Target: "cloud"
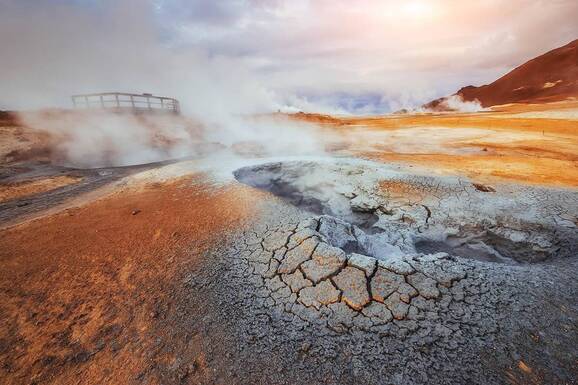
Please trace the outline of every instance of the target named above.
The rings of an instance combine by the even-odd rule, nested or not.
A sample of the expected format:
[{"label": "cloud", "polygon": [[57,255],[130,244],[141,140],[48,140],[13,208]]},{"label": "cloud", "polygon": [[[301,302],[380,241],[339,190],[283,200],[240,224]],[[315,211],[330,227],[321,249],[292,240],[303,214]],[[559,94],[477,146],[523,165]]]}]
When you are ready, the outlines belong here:
[{"label": "cloud", "polygon": [[454,0],[359,0],[354,3],[344,0],[220,0],[129,0],[93,2],[79,1],[31,1],[0,0],[0,43],[7,54],[0,64],[0,80],[3,85],[0,107],[40,105],[51,100],[66,104],[67,95],[78,92],[120,89],[168,94],[186,99],[185,107],[194,112],[205,110],[257,111],[282,108],[317,108],[323,111],[376,112],[390,108],[411,107],[440,96],[451,94],[464,85],[488,83],[526,60],[578,38],[578,3],[573,0],[489,0],[481,2],[466,2]]}]

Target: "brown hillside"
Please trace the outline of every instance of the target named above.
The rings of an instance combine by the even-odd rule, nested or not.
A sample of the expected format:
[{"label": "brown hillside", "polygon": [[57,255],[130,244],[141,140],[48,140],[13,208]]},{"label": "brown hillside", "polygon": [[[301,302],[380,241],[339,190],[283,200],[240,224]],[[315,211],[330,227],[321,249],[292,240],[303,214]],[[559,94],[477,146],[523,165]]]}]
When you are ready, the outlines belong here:
[{"label": "brown hillside", "polygon": [[[485,107],[513,103],[532,103],[549,102],[565,100],[571,97],[578,97],[578,39],[566,45],[548,52],[529,61],[511,71],[491,84],[478,87],[468,86],[459,90],[456,94],[461,96],[465,101],[471,101],[478,100]],[[438,109],[443,106],[444,97],[428,103],[424,107],[432,109]]]}]

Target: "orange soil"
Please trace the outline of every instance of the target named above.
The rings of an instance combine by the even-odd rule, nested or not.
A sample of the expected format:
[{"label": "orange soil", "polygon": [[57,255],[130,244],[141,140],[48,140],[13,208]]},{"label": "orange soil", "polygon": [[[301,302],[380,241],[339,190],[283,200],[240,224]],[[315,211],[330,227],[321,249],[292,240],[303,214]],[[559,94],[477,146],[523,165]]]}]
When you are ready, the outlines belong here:
[{"label": "orange soil", "polygon": [[24,197],[34,194],[45,192],[68,185],[79,182],[82,178],[69,176],[55,176],[57,177],[46,178],[16,183],[4,184],[0,184],[0,202],[1,202]]},{"label": "orange soil", "polygon": [[179,358],[166,352],[177,351],[195,363],[196,376],[203,376],[204,362],[198,336],[176,336],[174,330],[186,332],[186,328],[171,326],[167,314],[174,314],[175,301],[179,298],[180,273],[201,263],[203,253],[226,232],[238,230],[251,214],[259,197],[254,191],[238,187],[213,188],[190,179],[184,179],[174,183],[150,185],[138,191],[124,191],[86,205],[0,231],[0,363],[0,377],[3,384],[29,384],[163,383],[156,367],[169,365]]},{"label": "orange soil", "polygon": [[[375,142],[375,137],[368,137],[364,147],[354,146],[352,151],[357,155],[377,161],[400,163],[422,168],[429,172],[464,175],[482,183],[506,181],[533,184],[572,187],[578,186],[578,120],[537,118],[513,118],[509,114],[565,109],[578,109],[578,101],[543,105],[514,105],[500,106],[491,112],[453,114],[395,115],[391,116],[342,118],[339,124],[323,128],[328,132],[337,133],[342,136],[344,142],[363,142],[364,132],[402,133],[404,129],[425,128],[410,140],[415,144],[429,144],[432,140],[428,133],[430,129],[432,134],[441,133],[443,128],[453,130],[451,138],[434,150],[416,152],[396,150],[395,138],[384,143]],[[472,128],[486,130],[487,135],[473,134],[467,131]]]},{"label": "orange soil", "polygon": [[[463,139],[446,143],[447,148],[469,150],[460,155],[444,153],[443,148],[433,154],[403,154],[374,152],[365,154],[369,158],[382,161],[394,161],[424,167],[433,171],[451,174],[462,174],[479,181],[486,182],[495,180],[502,181],[514,181],[522,183],[578,187],[578,122],[565,120],[533,119],[514,119],[473,116],[449,117],[437,117],[413,118],[411,124],[407,120],[404,124],[433,125],[453,128],[458,130],[462,127],[482,128],[512,135],[512,140],[498,143],[465,136]],[[535,134],[528,139],[520,139],[515,137],[525,133]],[[373,122],[375,128],[382,130],[382,126]],[[542,138],[536,138],[536,134],[542,134]],[[385,128],[391,122],[385,122]],[[429,139],[425,137],[420,139],[426,141]]]},{"label": "orange soil", "polygon": [[461,174],[469,177],[476,181],[484,183],[513,181],[522,183],[568,187],[578,187],[578,172],[576,162],[563,161],[552,159],[532,159],[522,156],[461,156],[437,154],[428,155],[416,154],[392,154],[367,154],[367,158],[387,162],[395,162],[419,166],[426,170],[432,170],[441,174]]}]

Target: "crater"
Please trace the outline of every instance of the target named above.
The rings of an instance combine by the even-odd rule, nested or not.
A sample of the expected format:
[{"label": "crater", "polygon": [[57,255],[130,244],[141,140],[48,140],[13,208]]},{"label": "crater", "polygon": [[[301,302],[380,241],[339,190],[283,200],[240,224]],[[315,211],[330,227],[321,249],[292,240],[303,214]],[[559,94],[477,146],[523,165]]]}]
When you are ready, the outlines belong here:
[{"label": "crater", "polygon": [[[293,161],[272,163],[238,169],[234,173],[235,178],[242,183],[270,192],[298,208],[320,216],[318,231],[331,246],[337,247],[348,253],[357,253],[383,260],[418,254],[434,254],[443,252],[454,256],[483,262],[509,264],[542,262],[554,255],[564,255],[560,245],[566,243],[576,244],[576,238],[563,233],[557,228],[548,228],[531,222],[516,220],[517,228],[510,228],[503,224],[493,224],[482,214],[465,219],[462,214],[460,196],[456,195],[446,198],[452,201],[453,209],[450,213],[430,208],[421,202],[406,204],[402,208],[394,202],[399,212],[386,207],[391,202],[371,190],[378,180],[375,170],[365,170],[357,165]],[[488,189],[474,188],[477,193],[487,195]],[[459,217],[452,217],[451,213],[459,213]],[[423,189],[427,194],[427,185]]]},{"label": "crater", "polygon": [[270,192],[297,207],[313,214],[334,216],[342,219],[356,226],[367,229],[371,228],[377,221],[378,217],[375,213],[375,208],[356,207],[351,205],[351,198],[355,198],[356,193],[348,194],[343,188],[346,182],[334,174],[329,174],[315,162],[279,162],[247,167],[234,171],[235,178],[241,183]]}]

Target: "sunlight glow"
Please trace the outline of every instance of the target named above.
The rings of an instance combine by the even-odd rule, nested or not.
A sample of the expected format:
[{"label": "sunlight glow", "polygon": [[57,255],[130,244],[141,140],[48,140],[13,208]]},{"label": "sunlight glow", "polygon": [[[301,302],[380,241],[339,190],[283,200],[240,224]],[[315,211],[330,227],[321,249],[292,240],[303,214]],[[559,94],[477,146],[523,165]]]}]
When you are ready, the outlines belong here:
[{"label": "sunlight glow", "polygon": [[404,14],[411,17],[418,18],[425,18],[431,16],[434,12],[434,8],[432,4],[428,2],[424,1],[410,1],[402,6],[402,10]]}]

